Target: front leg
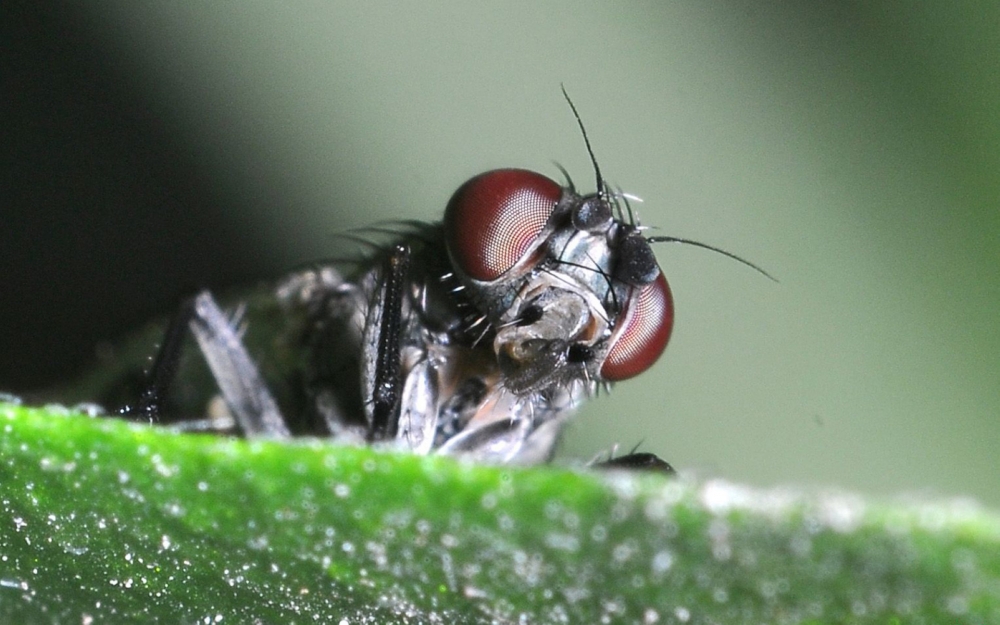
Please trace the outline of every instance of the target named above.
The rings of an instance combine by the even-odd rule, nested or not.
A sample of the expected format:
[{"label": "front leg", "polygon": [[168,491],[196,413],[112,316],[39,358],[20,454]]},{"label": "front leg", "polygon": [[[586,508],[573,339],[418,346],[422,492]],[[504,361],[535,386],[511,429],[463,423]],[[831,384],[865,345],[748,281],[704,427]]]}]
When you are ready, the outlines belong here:
[{"label": "front leg", "polygon": [[371,418],[368,439],[374,441],[393,439],[397,434],[400,415],[400,398],[403,386],[401,371],[402,310],[410,267],[410,248],[405,245],[396,245],[385,259],[379,279],[369,305],[364,334],[364,344],[366,348],[364,373],[367,379],[363,387],[370,390]]}]

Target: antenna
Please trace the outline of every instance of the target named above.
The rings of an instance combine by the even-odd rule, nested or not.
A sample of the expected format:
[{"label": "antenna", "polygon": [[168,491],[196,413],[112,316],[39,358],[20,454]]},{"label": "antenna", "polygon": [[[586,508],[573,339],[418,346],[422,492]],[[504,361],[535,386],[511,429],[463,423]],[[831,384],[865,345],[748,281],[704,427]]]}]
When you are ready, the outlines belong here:
[{"label": "antenna", "polygon": [[570,98],[563,84],[561,84],[561,90],[574,115],[584,139],[588,153],[593,164],[597,180],[597,191],[599,196],[604,198],[606,191],[602,176],[585,128],[581,118],[574,104]]},{"label": "antenna", "polygon": [[777,283],[780,282],[766,271],[760,267],[734,254],[719,248],[693,240],[682,238],[666,236],[655,236],[646,238],[646,241],[650,243],[677,243],[690,245],[712,251],[721,254],[739,262],[755,270],[769,279]]}]

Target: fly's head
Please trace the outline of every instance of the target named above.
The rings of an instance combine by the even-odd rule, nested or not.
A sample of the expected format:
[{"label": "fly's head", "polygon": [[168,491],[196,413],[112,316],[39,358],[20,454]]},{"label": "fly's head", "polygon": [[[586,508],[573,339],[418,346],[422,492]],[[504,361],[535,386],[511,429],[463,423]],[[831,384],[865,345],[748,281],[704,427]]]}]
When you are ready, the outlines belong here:
[{"label": "fly's head", "polygon": [[493,170],[472,178],[456,191],[446,210],[444,222],[445,239],[452,266],[474,304],[495,331],[493,346],[506,388],[517,395],[540,392],[553,386],[583,383],[590,389],[597,383],[618,381],[635,376],[652,366],[666,347],[673,324],[673,304],[670,290],[649,245],[637,225],[626,219],[598,175],[598,192],[587,195],[578,194],[571,184],[565,187],[540,174],[522,169]]}]

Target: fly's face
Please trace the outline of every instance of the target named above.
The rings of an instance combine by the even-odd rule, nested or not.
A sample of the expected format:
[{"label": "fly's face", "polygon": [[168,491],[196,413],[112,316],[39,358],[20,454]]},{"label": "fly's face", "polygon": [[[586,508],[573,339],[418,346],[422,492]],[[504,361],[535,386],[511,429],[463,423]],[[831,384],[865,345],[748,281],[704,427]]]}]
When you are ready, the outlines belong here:
[{"label": "fly's face", "polygon": [[598,383],[624,380],[644,372],[658,359],[667,344],[673,324],[673,304],[669,287],[647,242],[636,225],[625,221],[613,200],[603,189],[592,195],[579,195],[571,186],[566,188],[538,173],[519,169],[490,170],[469,180],[454,194],[445,211],[444,236],[451,263],[469,298],[496,332],[492,345],[506,390],[516,395],[527,395],[555,387],[584,383],[589,391]]}]

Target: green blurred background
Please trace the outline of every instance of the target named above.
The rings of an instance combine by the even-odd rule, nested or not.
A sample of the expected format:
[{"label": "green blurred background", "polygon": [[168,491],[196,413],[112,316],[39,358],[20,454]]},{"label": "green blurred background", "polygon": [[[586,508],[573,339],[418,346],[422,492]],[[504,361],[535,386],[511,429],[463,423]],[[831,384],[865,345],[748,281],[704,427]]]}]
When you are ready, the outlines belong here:
[{"label": "green blurred background", "polygon": [[778,276],[778,285],[718,255],[674,245],[656,250],[677,299],[673,342],[655,370],[588,405],[569,430],[561,455],[585,460],[615,444],[657,452],[678,467],[757,484],[819,484],[876,493],[904,492],[971,496],[1000,507],[1000,274],[1000,5],[988,3],[752,3],[693,0],[635,3],[575,2],[197,2],[143,3],[119,1],[3,8],[3,149],[0,244],[4,259],[0,385],[17,391],[65,376],[86,365],[95,344],[164,309],[186,288],[273,276],[298,262],[337,255],[335,232],[387,218],[438,219],[451,192],[469,176],[493,167],[524,166],[558,177],[557,160],[585,187],[592,175],[583,142],[558,87],[565,83],[585,121],[603,172],[612,182],[645,199],[642,222],[739,253]]}]

